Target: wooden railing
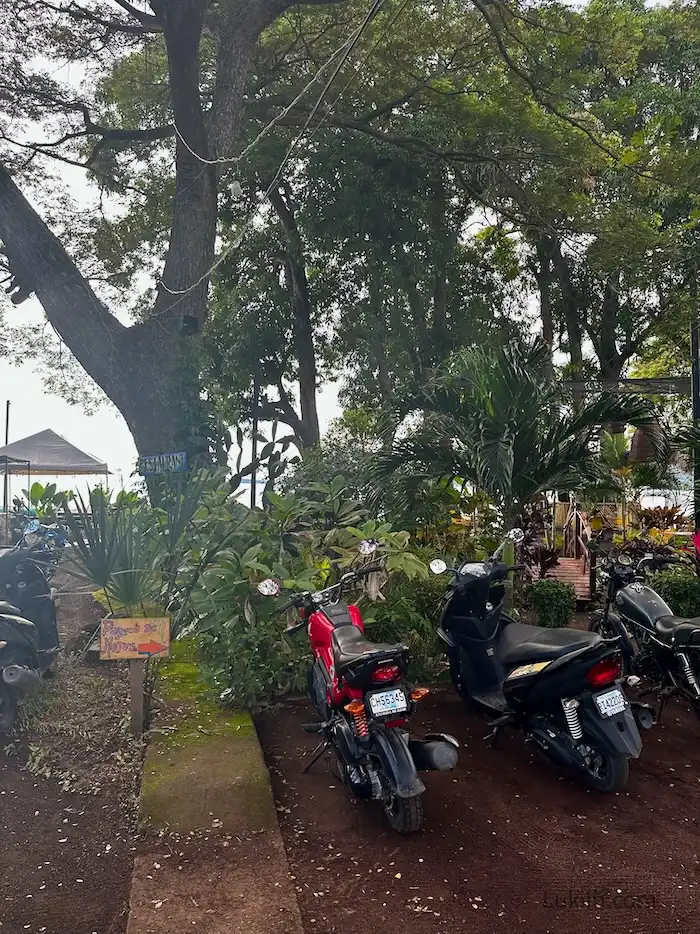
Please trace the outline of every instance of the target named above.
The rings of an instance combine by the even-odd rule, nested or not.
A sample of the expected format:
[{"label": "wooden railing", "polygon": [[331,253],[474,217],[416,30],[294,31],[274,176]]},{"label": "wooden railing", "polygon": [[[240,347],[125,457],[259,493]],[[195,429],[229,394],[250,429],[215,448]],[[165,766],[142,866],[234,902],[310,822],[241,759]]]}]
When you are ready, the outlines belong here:
[{"label": "wooden railing", "polygon": [[572,502],[568,513],[563,532],[564,543],[562,556],[584,560],[584,569],[588,572],[591,596],[595,592],[596,578],[596,557],[595,552],[591,550],[590,546],[592,539],[592,529],[586,517],[579,509],[576,503]]}]

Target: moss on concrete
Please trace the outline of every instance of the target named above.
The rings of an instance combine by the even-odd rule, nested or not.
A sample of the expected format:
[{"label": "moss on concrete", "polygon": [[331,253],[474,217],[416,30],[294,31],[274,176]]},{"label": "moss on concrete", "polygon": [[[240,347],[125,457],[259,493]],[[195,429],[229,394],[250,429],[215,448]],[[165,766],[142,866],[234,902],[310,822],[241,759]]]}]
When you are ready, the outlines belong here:
[{"label": "moss on concrete", "polygon": [[196,647],[192,641],[173,642],[170,656],[159,663],[158,692],[166,701],[177,703],[180,714],[176,729],[153,733],[145,761],[141,793],[140,818],[142,823],[159,829],[167,827],[178,832],[205,830],[217,833],[249,832],[264,829],[276,821],[268,774],[251,717],[248,712],[224,710],[213,700],[203,679],[196,661]]},{"label": "moss on concrete", "polygon": [[189,639],[176,640],[171,644],[169,656],[160,661],[158,674],[159,692],[165,700],[195,700],[208,692],[208,687],[202,678],[200,668],[197,661],[197,652],[195,642]]}]

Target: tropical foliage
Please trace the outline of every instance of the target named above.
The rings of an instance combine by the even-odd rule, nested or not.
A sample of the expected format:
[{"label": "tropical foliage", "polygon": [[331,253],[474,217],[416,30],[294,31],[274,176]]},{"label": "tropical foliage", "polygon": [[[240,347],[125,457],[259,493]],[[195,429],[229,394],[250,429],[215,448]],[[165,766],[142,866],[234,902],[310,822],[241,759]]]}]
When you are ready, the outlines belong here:
[{"label": "tropical foliage", "polygon": [[380,459],[376,477],[383,480],[389,477],[407,491],[428,480],[446,480],[459,483],[461,489],[474,488],[485,492],[499,508],[504,527],[509,528],[518,513],[526,508],[538,495],[549,490],[582,489],[588,481],[600,476],[602,468],[596,449],[600,427],[611,422],[646,424],[653,413],[648,404],[632,396],[597,395],[579,406],[567,399],[560,382],[552,374],[549,350],[540,339],[530,343],[514,340],[496,351],[488,347],[470,348],[452,356],[415,400],[414,409],[423,413],[422,427],[396,440],[390,453]]}]

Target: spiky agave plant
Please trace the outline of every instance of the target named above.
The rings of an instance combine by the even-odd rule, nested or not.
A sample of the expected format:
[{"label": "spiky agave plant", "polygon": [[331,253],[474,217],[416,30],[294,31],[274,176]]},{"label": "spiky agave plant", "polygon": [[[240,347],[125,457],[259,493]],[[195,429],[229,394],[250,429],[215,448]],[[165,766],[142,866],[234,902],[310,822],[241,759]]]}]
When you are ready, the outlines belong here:
[{"label": "spiky agave plant", "polygon": [[122,548],[123,524],[119,520],[119,510],[110,504],[109,498],[100,487],[89,491],[87,502],[78,492],[72,502],[72,508],[64,502],[63,521],[67,526],[72,547],[69,551],[65,568],[75,576],[98,589],[104,590],[109,599],[109,588]]}]

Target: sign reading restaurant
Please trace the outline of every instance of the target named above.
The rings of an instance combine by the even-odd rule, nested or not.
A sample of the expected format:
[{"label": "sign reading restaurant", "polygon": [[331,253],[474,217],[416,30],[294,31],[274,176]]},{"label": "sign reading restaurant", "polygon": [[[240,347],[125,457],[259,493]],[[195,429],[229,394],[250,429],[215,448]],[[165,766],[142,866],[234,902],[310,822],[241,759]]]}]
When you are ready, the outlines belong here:
[{"label": "sign reading restaurant", "polygon": [[144,456],[139,458],[139,473],[144,476],[167,473],[178,473],[187,471],[187,461],[186,452],[181,452]]}]

